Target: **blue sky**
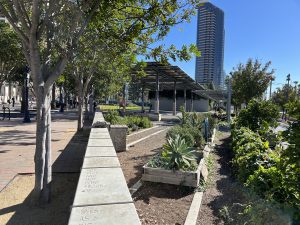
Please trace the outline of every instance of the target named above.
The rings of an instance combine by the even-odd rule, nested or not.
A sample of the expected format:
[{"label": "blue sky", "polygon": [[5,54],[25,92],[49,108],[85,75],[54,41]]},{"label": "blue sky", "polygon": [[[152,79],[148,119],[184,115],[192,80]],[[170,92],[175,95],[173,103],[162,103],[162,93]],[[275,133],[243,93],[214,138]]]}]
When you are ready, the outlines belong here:
[{"label": "blue sky", "polygon": [[[275,88],[286,82],[286,75],[290,73],[292,82],[296,80],[300,82],[300,0],[287,0],[283,1],[277,0],[212,0],[211,2],[220,8],[225,12],[225,45],[224,68],[227,74],[240,62],[245,63],[248,58],[260,59],[263,62],[272,61],[271,67],[276,70],[275,74],[276,78],[275,82]],[[164,41],[167,46],[173,43],[178,47],[184,44],[196,43],[196,34],[197,18],[195,15],[189,23],[181,24],[173,28]],[[179,66],[188,74],[194,78],[195,72],[195,59],[188,62],[170,62]]]}]

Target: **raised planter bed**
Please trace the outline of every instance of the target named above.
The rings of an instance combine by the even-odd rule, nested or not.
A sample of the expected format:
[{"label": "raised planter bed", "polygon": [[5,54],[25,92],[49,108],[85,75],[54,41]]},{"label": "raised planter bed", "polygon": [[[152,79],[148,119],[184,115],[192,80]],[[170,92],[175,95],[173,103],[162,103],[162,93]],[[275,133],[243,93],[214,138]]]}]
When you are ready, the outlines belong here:
[{"label": "raised planter bed", "polygon": [[156,168],[148,167],[147,164],[143,167],[144,171],[142,178],[143,181],[148,181],[162,183],[187,186],[193,187],[197,187],[199,185],[200,177],[203,172],[204,167],[206,168],[205,164],[203,159],[201,159],[196,170],[197,171],[183,171],[169,170],[161,168]]}]

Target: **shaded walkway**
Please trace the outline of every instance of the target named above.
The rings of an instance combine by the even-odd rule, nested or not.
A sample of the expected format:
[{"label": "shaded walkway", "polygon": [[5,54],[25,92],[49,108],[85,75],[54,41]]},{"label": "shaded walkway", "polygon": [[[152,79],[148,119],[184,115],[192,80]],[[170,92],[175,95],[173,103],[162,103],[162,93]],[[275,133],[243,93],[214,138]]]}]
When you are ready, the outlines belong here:
[{"label": "shaded walkway", "polygon": [[[10,121],[0,121],[0,191],[19,173],[21,174],[34,173],[34,163],[35,141],[35,135],[36,123],[34,122],[25,125],[20,119],[13,119]],[[86,146],[82,146],[81,142],[75,134],[76,130],[77,122],[75,119],[66,117],[63,113],[60,116],[56,115],[52,123],[52,159],[53,163],[60,155],[61,157],[58,162],[54,164],[54,172],[73,172],[78,171],[78,165],[80,164],[78,159],[83,156],[78,153],[79,149]],[[73,159],[77,163],[72,164]],[[63,153],[65,147],[67,151]],[[70,157],[66,155],[69,153]],[[75,138],[70,142],[73,137]],[[61,165],[58,165],[60,161]]]}]

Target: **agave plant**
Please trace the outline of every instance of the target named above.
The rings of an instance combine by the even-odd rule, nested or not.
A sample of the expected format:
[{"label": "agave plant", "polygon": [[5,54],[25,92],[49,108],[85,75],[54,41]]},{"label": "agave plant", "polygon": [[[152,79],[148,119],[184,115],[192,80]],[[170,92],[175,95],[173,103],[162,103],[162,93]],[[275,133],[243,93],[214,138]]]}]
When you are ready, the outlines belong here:
[{"label": "agave plant", "polygon": [[194,154],[193,153],[195,152],[186,142],[181,136],[177,135],[176,134],[175,138],[171,138],[171,137],[167,139],[167,144],[164,145],[164,149],[162,153],[162,160],[165,161],[168,166],[169,169],[180,170],[194,170],[196,167],[196,159]]}]

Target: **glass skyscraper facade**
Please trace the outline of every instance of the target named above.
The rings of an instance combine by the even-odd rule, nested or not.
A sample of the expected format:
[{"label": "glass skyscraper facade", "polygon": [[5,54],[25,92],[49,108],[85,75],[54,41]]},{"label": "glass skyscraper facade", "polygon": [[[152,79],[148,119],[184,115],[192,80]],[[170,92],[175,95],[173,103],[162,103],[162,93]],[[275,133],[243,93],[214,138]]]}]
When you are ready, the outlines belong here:
[{"label": "glass skyscraper facade", "polygon": [[196,58],[196,65],[195,78],[197,82],[202,83],[209,83],[213,82],[215,86],[223,87],[224,83],[224,76],[225,74],[223,69],[224,59],[224,41],[225,37],[224,22],[224,12],[220,9],[212,4],[208,2],[200,6],[198,10],[197,37],[197,45],[198,49],[201,53],[201,56]]}]

